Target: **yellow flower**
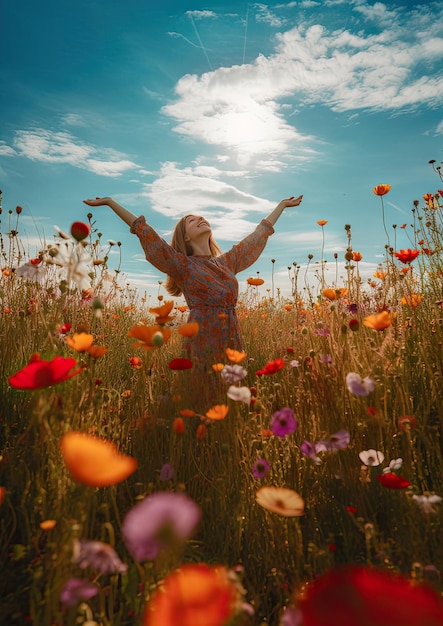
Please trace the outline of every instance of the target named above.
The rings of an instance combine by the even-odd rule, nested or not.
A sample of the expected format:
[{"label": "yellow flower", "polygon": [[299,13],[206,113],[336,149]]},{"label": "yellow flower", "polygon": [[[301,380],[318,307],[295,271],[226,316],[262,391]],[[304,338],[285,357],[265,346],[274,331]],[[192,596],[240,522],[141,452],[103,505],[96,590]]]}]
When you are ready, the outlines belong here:
[{"label": "yellow flower", "polygon": [[216,405],[209,409],[206,413],[206,417],[213,420],[218,421],[223,420],[226,416],[229,410],[229,406],[222,404],[218,405]]},{"label": "yellow flower", "polygon": [[378,331],[384,330],[391,325],[397,314],[391,314],[387,311],[382,311],[381,313],[368,316],[364,319],[363,324],[368,327]]},{"label": "yellow flower", "polygon": [[235,363],[239,363],[241,362],[246,358],[247,354],[246,352],[242,352],[234,349],[227,348],[225,352],[229,360]]},{"label": "yellow flower", "polygon": [[414,309],[419,305],[424,298],[424,296],[420,294],[414,293],[403,296],[401,299],[402,304],[410,307]]},{"label": "yellow flower", "polygon": [[256,502],[268,511],[274,512],[280,515],[288,517],[300,516],[304,514],[304,500],[298,493],[290,489],[271,486],[259,489],[256,494]]},{"label": "yellow flower", "polygon": [[81,332],[83,333],[74,333],[72,337],[66,336],[66,342],[69,347],[78,352],[85,352],[89,350],[93,343],[94,339],[93,335],[87,333]]}]

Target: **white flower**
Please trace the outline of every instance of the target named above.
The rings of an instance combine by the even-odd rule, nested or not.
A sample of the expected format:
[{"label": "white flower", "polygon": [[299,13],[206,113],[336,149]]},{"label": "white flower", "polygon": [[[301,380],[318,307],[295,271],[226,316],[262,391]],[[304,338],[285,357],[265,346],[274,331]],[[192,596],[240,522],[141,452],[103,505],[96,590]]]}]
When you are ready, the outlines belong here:
[{"label": "white flower", "polygon": [[228,397],[236,401],[241,401],[249,405],[251,398],[251,393],[250,389],[246,387],[242,387],[230,386],[227,392]]},{"label": "white flower", "polygon": [[44,282],[47,277],[48,272],[46,267],[43,263],[39,262],[39,263],[28,262],[23,265],[15,269],[15,274],[22,278],[36,282]]},{"label": "white flower", "polygon": [[54,257],[54,251],[50,256],[52,262],[63,270],[64,277],[72,284],[73,284],[83,291],[91,288],[91,281],[89,275],[93,270],[90,264],[92,259],[81,243],[75,243],[72,241],[65,242],[56,244],[56,246],[51,248],[51,251],[58,250]]},{"label": "white flower", "polygon": [[366,396],[373,392],[375,388],[375,382],[370,378],[366,376],[363,380],[360,375],[356,373],[351,372],[346,375],[346,383],[349,391],[355,395],[362,396]]},{"label": "white flower", "polygon": [[221,377],[228,383],[232,384],[238,382],[244,378],[247,374],[247,372],[244,368],[237,364],[232,365],[225,365],[221,372]]},{"label": "white flower", "polygon": [[402,466],[403,462],[403,458],[398,458],[390,461],[389,466],[383,469],[383,474],[390,473],[394,473],[399,470]]},{"label": "white flower", "polygon": [[442,498],[435,494],[430,495],[413,495],[412,498],[415,502],[422,510],[423,512],[427,514],[436,512],[436,505],[442,503]]},{"label": "white flower", "polygon": [[293,360],[290,362],[290,366],[294,368],[298,368],[300,366],[300,362],[297,360]]},{"label": "white flower", "polygon": [[359,456],[360,460],[367,466],[377,466],[381,464],[385,458],[383,453],[374,449],[368,449],[370,450],[360,451]]},{"label": "white flower", "polygon": [[298,493],[293,490],[287,488],[271,486],[263,487],[256,492],[256,502],[264,508],[280,515],[289,517],[296,516],[300,516],[304,514],[304,500]]}]

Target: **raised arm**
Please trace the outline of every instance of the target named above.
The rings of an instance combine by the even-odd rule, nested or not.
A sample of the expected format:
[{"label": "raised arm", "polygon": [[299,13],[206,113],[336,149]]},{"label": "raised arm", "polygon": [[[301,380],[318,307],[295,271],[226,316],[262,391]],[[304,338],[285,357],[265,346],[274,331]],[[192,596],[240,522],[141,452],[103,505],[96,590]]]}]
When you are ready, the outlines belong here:
[{"label": "raised arm", "polygon": [[89,199],[82,201],[86,204],[93,207],[100,206],[109,206],[116,214],[119,218],[120,217],[130,228],[136,219],[136,216],[129,211],[118,203],[111,197],[103,197],[101,198]]},{"label": "raised arm", "polygon": [[266,218],[273,226],[281,215],[285,208],[297,206],[302,202],[303,196],[301,194],[298,198],[292,197],[285,199],[281,200],[271,213]]}]

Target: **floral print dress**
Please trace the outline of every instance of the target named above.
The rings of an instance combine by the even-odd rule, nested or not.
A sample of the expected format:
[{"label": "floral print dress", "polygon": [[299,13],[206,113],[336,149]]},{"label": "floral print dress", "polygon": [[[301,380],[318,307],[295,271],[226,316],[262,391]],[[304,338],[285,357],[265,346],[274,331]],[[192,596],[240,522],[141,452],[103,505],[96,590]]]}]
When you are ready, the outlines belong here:
[{"label": "floral print dress", "polygon": [[211,258],[195,256],[188,256],[176,251],[147,224],[144,216],[139,216],[132,225],[131,232],[138,236],[147,260],[159,270],[171,276],[180,287],[190,311],[189,320],[199,322],[199,331],[193,338],[186,340],[185,346],[190,357],[205,364],[211,364],[222,358],[227,347],[239,350],[243,348],[241,339],[239,323],[236,312],[238,293],[238,282],[235,275],[251,266],[258,258],[266,245],[268,238],[274,231],[272,224],[263,219],[253,232],[225,253],[219,256]]}]

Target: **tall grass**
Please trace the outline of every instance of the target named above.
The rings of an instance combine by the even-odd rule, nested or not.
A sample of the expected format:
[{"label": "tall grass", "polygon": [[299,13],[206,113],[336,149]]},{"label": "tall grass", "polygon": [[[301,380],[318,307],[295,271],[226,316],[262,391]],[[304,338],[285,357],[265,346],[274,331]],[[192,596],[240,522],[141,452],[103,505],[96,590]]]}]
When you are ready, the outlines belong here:
[{"label": "tall grass", "polygon": [[[188,371],[170,371],[168,362],[182,353],[177,327],[186,320],[186,314],[175,309],[171,340],[152,352],[133,348],[127,333],[135,324],[155,322],[148,305],[119,283],[120,274],[108,268],[109,249],[103,245],[94,223],[87,249],[93,259],[92,290],[73,288],[69,274],[62,279],[53,265],[40,283],[17,275],[17,268],[28,262],[20,236],[20,211],[8,210],[2,240],[0,359],[1,378],[0,485],[4,490],[0,513],[0,555],[1,624],[101,624],[126,625],[139,623],[144,604],[160,579],[183,561],[242,566],[246,600],[255,608],[255,616],[239,615],[235,624],[278,624],[283,608],[306,582],[338,563],[373,564],[430,583],[440,591],[443,562],[442,507],[426,513],[412,496],[443,493],[443,413],[442,206],[438,192],[431,200],[413,204],[412,224],[408,229],[412,249],[421,250],[415,261],[404,264],[395,257],[396,247],[380,247],[385,256],[376,276],[364,283],[350,253],[345,283],[321,284],[316,292],[297,286],[298,266],[289,269],[293,292],[290,299],[250,285],[243,294],[238,308],[248,358],[241,364],[249,371],[243,384],[253,389],[251,404],[221,398],[230,408],[225,420],[209,421],[200,409],[196,415],[184,418],[184,432],[175,432],[174,421],[183,409],[192,409]],[[121,536],[121,522],[128,510],[147,494],[166,490],[187,493],[202,509],[202,524],[183,550],[153,562],[137,564],[127,552]],[[60,438],[71,429],[112,440],[121,451],[138,459],[138,471],[119,484],[99,489],[80,484],[71,478],[60,452]],[[27,364],[33,352],[50,361],[55,355],[74,356],[85,368],[81,374],[57,386],[28,392],[10,387],[8,378]],[[73,560],[73,542],[80,538],[109,542],[128,566],[127,574],[104,575],[81,570]],[[283,517],[256,504],[256,490],[265,485],[285,486],[302,494],[306,513],[300,517]],[[101,591],[94,599],[69,608],[59,598],[65,581],[75,575],[96,581]],[[321,452],[319,465],[300,450],[305,439],[313,444],[343,429],[350,433],[350,445],[335,452]],[[269,433],[270,417],[283,406],[293,408],[299,425],[295,433],[282,438]],[[92,333],[95,343],[109,350],[98,359],[70,349],[65,338],[75,332]],[[405,489],[387,489],[377,479],[390,460],[403,459],[400,472],[411,484]],[[350,371],[374,380],[375,390],[366,396],[354,395],[345,384]],[[367,327],[365,318],[387,310],[392,321],[383,331]],[[385,454],[380,466],[364,466],[358,454],[371,448]],[[277,357],[284,359],[285,367],[271,375],[256,376],[256,371]],[[270,462],[270,472],[262,479],[255,478],[251,469],[259,457]],[[173,478],[163,482],[160,471],[166,462],[174,468]],[[39,524],[47,519],[57,521],[51,530],[43,530]],[[196,438],[197,427],[203,422],[207,427],[204,438]],[[132,355],[143,359],[141,369],[130,365]],[[208,375],[226,388],[208,363]],[[73,327],[67,334],[62,327],[68,322]],[[322,295],[326,287],[336,295]],[[352,251],[348,226],[348,253]]]}]

